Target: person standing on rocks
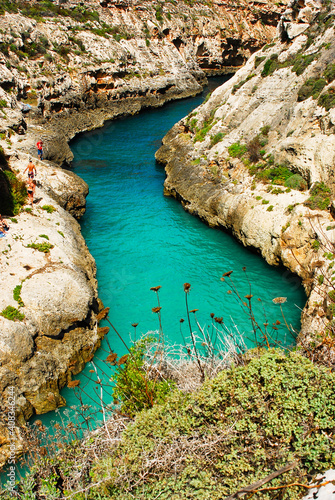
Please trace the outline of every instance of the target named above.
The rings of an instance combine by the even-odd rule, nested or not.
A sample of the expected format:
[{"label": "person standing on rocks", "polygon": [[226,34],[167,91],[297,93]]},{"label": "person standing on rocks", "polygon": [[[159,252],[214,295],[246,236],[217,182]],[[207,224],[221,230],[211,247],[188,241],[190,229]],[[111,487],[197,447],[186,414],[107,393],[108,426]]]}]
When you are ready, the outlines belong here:
[{"label": "person standing on rocks", "polygon": [[43,160],[43,141],[40,139],[37,143],[36,145],[37,149],[38,156],[41,161]]},{"label": "person standing on rocks", "polygon": [[28,197],[29,201],[31,206],[33,206],[34,197],[36,186],[36,181],[30,178],[29,178],[27,183],[28,185],[27,189]]},{"label": "person standing on rocks", "polygon": [[31,158],[29,158],[29,162],[27,167],[26,168],[23,173],[25,173],[28,169],[28,179],[34,179],[34,170],[35,172],[35,176],[37,175],[37,171],[35,166],[32,162]]}]

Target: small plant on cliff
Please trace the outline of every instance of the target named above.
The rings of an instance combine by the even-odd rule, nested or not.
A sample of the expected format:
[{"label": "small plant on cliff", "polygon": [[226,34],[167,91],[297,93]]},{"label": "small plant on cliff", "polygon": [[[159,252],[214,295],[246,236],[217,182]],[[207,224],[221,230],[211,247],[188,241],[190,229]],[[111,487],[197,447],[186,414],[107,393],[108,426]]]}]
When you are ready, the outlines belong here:
[{"label": "small plant on cliff", "polygon": [[24,303],[21,297],[22,282],[21,284],[16,286],[13,291],[13,298],[18,302],[19,306],[23,307],[24,305]]},{"label": "small plant on cliff", "polygon": [[20,212],[21,208],[25,203],[27,198],[27,193],[25,183],[17,178],[14,172],[6,169],[7,162],[3,153],[2,147],[0,150],[0,167],[4,167],[2,171],[0,169],[0,189],[1,193],[0,202],[0,213],[10,215],[16,215]]},{"label": "small plant on cliff", "polygon": [[236,158],[234,157],[241,158],[247,151],[247,146],[238,142],[233,144],[228,148],[228,153],[231,157]]},{"label": "small plant on cliff", "polygon": [[51,214],[52,213],[56,210],[54,206],[50,205],[43,205],[41,208]]},{"label": "small plant on cliff", "polygon": [[213,146],[222,140],[225,135],[224,133],[220,132],[211,137],[211,147]]},{"label": "small plant on cliff", "polygon": [[0,315],[7,319],[13,321],[17,321],[15,320],[21,321],[23,320],[25,316],[24,314],[19,312],[19,310],[12,306],[7,306],[5,309],[4,308],[0,314]]},{"label": "small plant on cliff", "polygon": [[299,90],[298,93],[298,102],[304,101],[305,100],[312,96],[314,98],[312,99],[317,99],[320,94],[325,86],[327,82],[324,78],[309,78],[302,86]]},{"label": "small plant on cliff", "polygon": [[331,108],[335,108],[335,92],[333,88],[328,90],[329,91],[325,93],[320,96],[318,100],[318,105],[325,108],[328,112]]},{"label": "small plant on cliff", "polygon": [[47,253],[55,246],[47,242],[43,242],[45,243],[30,243],[26,246],[29,248],[32,248],[44,253]]},{"label": "small plant on cliff", "polygon": [[316,182],[310,191],[310,197],[303,204],[313,210],[315,209],[326,210],[330,203],[330,195],[331,191],[329,187],[328,187],[322,182]]}]

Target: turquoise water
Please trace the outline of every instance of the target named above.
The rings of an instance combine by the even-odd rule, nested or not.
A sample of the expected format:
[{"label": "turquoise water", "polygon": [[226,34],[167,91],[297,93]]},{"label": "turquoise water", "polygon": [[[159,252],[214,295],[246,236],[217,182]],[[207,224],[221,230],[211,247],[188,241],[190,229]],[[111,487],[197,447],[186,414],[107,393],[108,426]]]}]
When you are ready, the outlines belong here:
[{"label": "turquoise water", "polygon": [[[219,280],[223,272],[234,270],[233,279],[241,295],[249,294],[249,284],[242,270],[246,265],[253,295],[262,299],[264,305],[256,301],[256,309],[260,312],[259,319],[263,324],[263,305],[270,323],[281,319],[279,307],[271,302],[276,296],[285,296],[288,300],[284,306],[286,321],[299,330],[300,318],[300,309],[304,306],[305,295],[298,279],[283,269],[272,268],[259,256],[242,247],[235,239],[221,231],[208,227],[198,219],[185,212],[177,201],[163,196],[164,169],[155,162],[154,154],[161,144],[161,139],[172,125],[202,102],[205,96],[205,92],[197,97],[167,104],[163,108],[143,111],[137,115],[107,123],[103,128],[77,137],[70,145],[74,154],[74,171],[88,183],[90,191],[87,201],[87,211],[81,222],[83,235],[97,263],[99,288],[99,296],[110,309],[110,319],[125,339],[135,335],[131,323],[138,323],[137,335],[158,329],[158,317],[150,310],[157,305],[155,294],[149,288],[159,285],[163,329],[168,341],[181,343],[180,330],[180,319],[185,317],[185,305],[183,285],[186,281],[192,285],[189,299],[190,309],[199,309],[197,316],[202,327],[208,324],[212,313],[219,317],[223,317],[228,326],[236,323],[240,332],[245,332],[246,339],[250,337],[250,322],[233,296],[227,295],[227,286]],[[116,352],[124,350],[111,332],[108,337]],[[293,342],[284,328],[280,333],[283,343]]]},{"label": "turquoise water", "polygon": [[[223,317],[227,327],[235,331],[235,325],[245,337],[247,346],[253,346],[250,323],[233,293],[229,296],[227,285],[220,280],[223,272],[234,270],[232,277],[241,296],[249,294],[249,280],[255,300],[255,309],[260,323],[282,320],[279,305],[273,304],[272,299],[279,296],[288,297],[284,307],[286,321],[299,331],[300,311],[306,299],[300,280],[285,270],[271,267],[258,255],[246,249],[228,234],[208,227],[197,218],[185,212],[177,201],[163,196],[164,169],[155,162],[154,155],[169,128],[203,101],[207,90],[197,97],[167,104],[162,108],[143,111],[137,115],[109,122],[101,129],[78,136],[70,145],[74,154],[73,170],[89,184],[90,192],[87,201],[87,211],[81,221],[82,232],[90,251],[96,260],[99,296],[110,309],[110,319],[128,344],[134,337],[134,329],[130,324],[138,322],[136,336],[159,327],[157,315],[151,309],[157,305],[156,294],[149,288],[160,285],[160,299],[163,329],[166,339],[171,343],[182,343],[180,331],[180,318],[186,319],[185,300],[182,284],[190,282],[189,307],[199,309],[197,317],[201,326],[210,325],[210,313]],[[90,372],[93,366],[89,363],[78,377],[87,396],[83,394],[83,401],[93,406],[88,413],[96,412],[91,421],[91,427],[101,422],[96,385],[89,378],[96,379]],[[78,412],[72,410],[79,404],[72,389],[65,388],[62,392],[68,403],[68,408],[36,417],[49,427],[50,436],[54,430],[53,423],[63,418],[65,422],[78,418]],[[112,329],[107,337],[112,349],[120,355],[125,354],[125,348]],[[103,363],[108,349],[106,340],[94,359],[108,377],[107,365]],[[292,343],[292,338],[280,324],[278,333],[283,344]],[[242,269],[246,265],[248,280]],[[111,401],[109,389],[105,398]]]}]

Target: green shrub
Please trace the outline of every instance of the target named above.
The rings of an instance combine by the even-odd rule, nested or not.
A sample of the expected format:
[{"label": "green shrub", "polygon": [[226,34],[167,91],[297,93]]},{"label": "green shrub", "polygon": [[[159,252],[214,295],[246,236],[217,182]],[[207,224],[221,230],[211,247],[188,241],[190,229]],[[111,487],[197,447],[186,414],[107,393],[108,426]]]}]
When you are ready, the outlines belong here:
[{"label": "green shrub", "polygon": [[49,253],[49,251],[55,246],[49,243],[45,242],[43,243],[30,243],[26,246],[29,248],[32,248],[44,253]]},{"label": "green shrub", "polygon": [[274,209],[273,205],[270,205],[267,209],[267,211],[271,212],[272,210],[273,212],[273,207]]},{"label": "green shrub", "polygon": [[228,147],[228,152],[231,157],[236,158],[234,157],[241,158],[247,151],[247,146],[243,144],[240,144],[240,142],[237,142]]},{"label": "green shrub", "polygon": [[309,55],[297,54],[294,61],[292,70],[298,75],[298,76],[302,74],[305,70],[315,59],[319,57],[319,54],[313,54]]},{"label": "green shrub", "polygon": [[147,336],[138,341],[130,349],[129,355],[122,356],[117,364],[116,372],[112,379],[115,383],[113,394],[114,400],[120,401],[121,407],[121,411],[132,417],[138,412],[151,407],[156,403],[162,403],[173,386],[172,382],[165,380],[159,380],[157,378],[150,378],[144,369],[145,355],[150,345],[154,343],[156,339],[152,336]]},{"label": "green shrub", "polygon": [[24,314],[19,312],[20,311],[12,306],[7,306],[5,309],[4,308],[0,314],[0,315],[9,320],[16,321],[16,320],[21,321],[23,320],[25,316]]},{"label": "green shrub", "polygon": [[[165,499],[203,499],[220,500],[240,489],[257,481],[288,464],[297,461],[295,469],[271,481],[265,486],[274,488],[286,484],[285,495],[277,498],[294,499],[300,498],[306,489],[289,485],[295,483],[309,484],[310,476],[333,467],[335,458],[333,443],[329,438],[335,427],[335,375],[329,370],[321,368],[296,353],[285,354],[272,350],[258,357],[250,352],[243,365],[221,372],[214,380],[208,381],[195,393],[185,394],[175,391],[169,396],[166,402],[142,413],[123,433],[119,446],[96,464],[91,472],[92,482],[104,482],[96,491],[112,500],[138,498],[153,499],[161,495]],[[267,500],[275,498],[272,491],[262,491],[260,498]]]},{"label": "green shrub", "polygon": [[299,90],[298,93],[298,101],[300,102],[312,96],[314,98],[312,99],[317,99],[320,94],[325,86],[326,84],[326,80],[322,78],[310,78],[305,82]]},{"label": "green shrub", "polygon": [[237,84],[234,85],[232,90],[232,94],[237,93],[235,92],[239,89],[247,82],[255,76],[256,75],[252,73],[245,79],[241,81]]},{"label": "green shrub", "polygon": [[55,207],[54,207],[51,205],[43,205],[41,208],[51,214],[52,213],[56,210]]},{"label": "green shrub", "polygon": [[194,143],[198,142],[202,142],[205,138],[208,132],[209,132],[216,122],[215,120],[214,122],[214,112],[212,111],[211,115],[208,119],[204,121],[202,129],[198,129],[196,134],[195,135],[194,139]]},{"label": "green shrub", "polygon": [[335,78],[335,64],[333,63],[329,63],[326,68],[325,73],[324,71],[324,76],[328,83],[331,83]]},{"label": "green shrub", "polygon": [[305,191],[308,187],[307,183],[303,177],[299,174],[294,174],[292,175],[286,179],[284,185],[287,187],[301,191]]},{"label": "green shrub", "polygon": [[260,163],[260,164],[253,165],[249,167],[249,172],[251,175],[255,175],[256,178],[263,182],[270,182],[273,184],[277,184],[284,185],[286,181],[293,174],[286,165],[280,165],[270,166],[267,164]]},{"label": "green shrub", "polygon": [[262,71],[261,76],[264,77],[271,75],[279,66],[278,60],[278,56],[277,54],[273,54],[265,63]]},{"label": "green shrub", "polygon": [[326,210],[330,203],[330,196],[329,196],[331,192],[329,188],[322,182],[316,182],[310,191],[310,197],[303,204],[313,210],[314,209]]},{"label": "green shrub", "polygon": [[326,93],[325,93],[318,98],[318,105],[325,108],[328,112],[331,108],[334,108],[335,106],[335,93],[334,89],[328,89],[330,90]]},{"label": "green shrub", "polygon": [[219,142],[224,138],[225,134],[221,132],[218,133],[211,137],[211,146],[213,146]]},{"label": "green shrub", "polygon": [[7,162],[1,147],[0,149],[0,167],[3,167],[0,171],[0,213],[8,215],[17,215],[20,211],[22,206],[26,203],[27,195],[26,186],[24,182],[19,180],[13,172],[7,168]]},{"label": "green shrub", "polygon": [[254,65],[256,69],[266,58],[266,56],[256,56],[255,59]]},{"label": "green shrub", "polygon": [[43,234],[42,234],[38,236],[44,238],[48,240],[49,240],[49,237],[47,235]]},{"label": "green shrub", "polygon": [[24,303],[23,302],[20,293],[21,295],[22,284],[20,284],[15,287],[13,291],[13,296],[14,300],[16,300],[22,308],[24,305]]}]

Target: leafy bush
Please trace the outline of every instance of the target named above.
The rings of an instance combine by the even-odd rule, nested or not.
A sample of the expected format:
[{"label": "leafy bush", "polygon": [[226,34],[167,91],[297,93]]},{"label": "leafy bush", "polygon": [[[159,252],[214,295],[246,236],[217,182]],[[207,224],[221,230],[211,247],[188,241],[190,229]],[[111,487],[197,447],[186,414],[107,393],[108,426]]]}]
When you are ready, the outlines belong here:
[{"label": "leafy bush", "polygon": [[330,203],[330,199],[329,194],[330,196],[331,190],[322,182],[316,182],[310,191],[310,197],[303,204],[313,210],[314,209],[326,210]]},{"label": "leafy bush", "polygon": [[334,89],[328,89],[330,90],[326,93],[320,96],[318,100],[318,105],[325,108],[327,111],[335,107],[335,93]]},{"label": "leafy bush", "polygon": [[24,305],[24,303],[23,302],[20,293],[21,295],[22,284],[20,284],[15,287],[13,291],[13,296],[14,300],[16,300],[22,308]]},{"label": "leafy bush", "polygon": [[292,70],[298,75],[298,76],[302,74],[305,70],[315,59],[319,57],[319,54],[314,54],[308,55],[298,54],[295,58]]},{"label": "leafy bush", "polygon": [[26,246],[29,248],[32,248],[44,253],[47,253],[55,246],[47,242],[43,242],[45,243],[30,243]]},{"label": "leafy bush", "polygon": [[328,83],[331,83],[335,78],[335,64],[333,63],[329,63],[326,68],[325,73],[324,71],[324,76]]},{"label": "leafy bush", "polygon": [[277,54],[273,54],[265,63],[262,71],[261,76],[265,77],[272,74],[279,66],[278,60],[278,56]]},{"label": "leafy bush", "polygon": [[266,58],[266,56],[256,56],[254,64],[255,68],[257,68],[261,62],[265,60]]},{"label": "leafy bush", "polygon": [[211,146],[213,146],[222,140],[225,135],[224,133],[220,132],[211,137]]},{"label": "leafy bush", "polygon": [[148,336],[143,338],[130,348],[129,355],[122,356],[117,364],[116,372],[112,379],[115,383],[113,394],[114,400],[118,400],[121,404],[121,411],[132,417],[138,412],[146,408],[150,408],[156,403],[162,403],[171,389],[173,383],[163,379],[158,381],[157,376],[151,379],[144,367],[145,360],[144,357],[149,345],[154,343],[156,339],[152,336]]},{"label": "leafy bush", "polygon": [[323,78],[310,78],[305,82],[299,90],[298,93],[298,101],[300,102],[312,96],[314,98],[312,99],[317,99],[320,94],[325,86],[327,81]]},{"label": "leafy bush", "polygon": [[211,115],[208,119],[204,121],[202,129],[197,129],[197,132],[194,138],[194,143],[198,142],[202,142],[205,138],[208,132],[209,132],[216,122],[212,121],[214,120],[214,112],[212,111]]},{"label": "leafy bush", "polygon": [[25,316],[24,314],[19,312],[18,309],[17,309],[12,306],[7,306],[0,314],[0,315],[9,320],[16,321],[16,320],[21,321],[23,320]]},{"label": "leafy bush", "polygon": [[41,208],[51,214],[52,213],[56,210],[55,207],[54,207],[51,205],[43,205]]},{"label": "leafy bush", "polygon": [[[320,368],[296,353],[286,355],[279,351],[271,350],[258,357],[256,353],[249,353],[244,365],[222,372],[213,380],[207,381],[197,393],[185,394],[175,391],[169,396],[166,402],[140,414],[136,420],[124,431],[120,445],[104,459],[96,463],[91,473],[93,482],[104,482],[96,491],[106,495],[109,499],[154,498],[158,495],[164,500],[175,498],[193,498],[219,500],[241,488],[263,478],[272,472],[297,460],[295,469],[273,480],[267,485],[272,488],[291,483],[308,483],[310,476],[334,466],[335,453],[332,441],[328,438],[335,430],[335,375],[328,370]],[[283,499],[299,498],[305,489],[298,486],[287,486]],[[273,491],[262,491],[260,499],[267,500],[274,498]]]},{"label": "leafy bush", "polygon": [[249,169],[250,174],[256,176],[256,178],[264,182],[272,182],[273,184],[277,184],[284,185],[287,179],[292,176],[292,173],[286,165],[280,165],[270,166],[267,164],[260,163],[260,164],[250,166]]},{"label": "leafy bush", "polygon": [[247,146],[243,144],[240,144],[240,142],[237,142],[228,147],[228,152],[231,157],[236,158],[234,157],[241,158],[247,151]]},{"label": "leafy bush", "polygon": [[244,84],[254,77],[255,75],[256,74],[252,73],[245,79],[244,79],[237,84],[234,85],[232,90],[232,94],[236,93],[237,90],[241,88]]},{"label": "leafy bush", "polygon": [[284,184],[287,187],[301,191],[303,191],[307,189],[308,188],[307,183],[303,177],[299,174],[294,174],[287,178]]},{"label": "leafy bush", "polygon": [[0,199],[0,213],[8,215],[17,215],[20,211],[22,206],[26,203],[27,195],[26,186],[24,182],[19,180],[13,172],[6,168],[7,163],[1,147],[0,150],[0,165],[3,169],[0,173],[0,190],[1,194]]}]

